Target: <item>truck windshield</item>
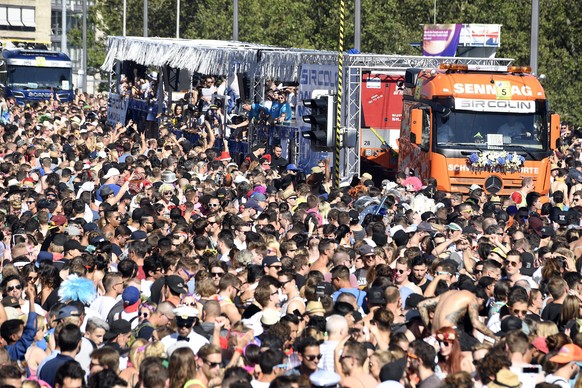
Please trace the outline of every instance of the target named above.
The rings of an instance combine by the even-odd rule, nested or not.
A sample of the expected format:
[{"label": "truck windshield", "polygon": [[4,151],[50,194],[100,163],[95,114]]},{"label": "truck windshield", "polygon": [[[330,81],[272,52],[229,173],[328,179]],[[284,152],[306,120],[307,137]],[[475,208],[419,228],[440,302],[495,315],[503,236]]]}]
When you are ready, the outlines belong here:
[{"label": "truck windshield", "polygon": [[493,147],[497,149],[509,149],[516,148],[535,151],[547,150],[548,138],[547,125],[542,115],[535,113],[519,114],[515,113],[481,112],[451,110],[446,114],[435,112],[435,122],[436,142],[438,147],[463,147],[479,149],[485,147]]},{"label": "truck windshield", "polygon": [[8,86],[15,89],[43,89],[64,90],[71,90],[71,74],[72,72],[70,68],[42,67],[16,66],[9,66],[8,71]]}]

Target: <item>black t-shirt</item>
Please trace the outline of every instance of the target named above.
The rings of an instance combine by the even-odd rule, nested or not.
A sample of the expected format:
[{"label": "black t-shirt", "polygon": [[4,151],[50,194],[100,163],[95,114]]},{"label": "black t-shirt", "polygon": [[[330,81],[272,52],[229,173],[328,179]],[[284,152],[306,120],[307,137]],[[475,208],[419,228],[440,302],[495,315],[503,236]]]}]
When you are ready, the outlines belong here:
[{"label": "black t-shirt", "polygon": [[562,304],[557,304],[552,302],[545,307],[542,312],[541,318],[545,321],[547,320],[552,321],[557,324],[559,324],[561,312],[562,310]]},{"label": "black t-shirt", "polygon": [[261,311],[261,308],[255,304],[251,304],[251,305],[247,307],[243,313],[242,318],[245,319],[251,318],[253,316],[257,313]]}]

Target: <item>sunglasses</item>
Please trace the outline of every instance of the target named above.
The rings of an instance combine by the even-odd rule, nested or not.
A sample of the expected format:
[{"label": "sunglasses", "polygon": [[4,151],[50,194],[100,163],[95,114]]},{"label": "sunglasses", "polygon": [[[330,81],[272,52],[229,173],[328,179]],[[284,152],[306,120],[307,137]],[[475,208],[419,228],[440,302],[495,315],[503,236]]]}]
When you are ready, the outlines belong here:
[{"label": "sunglasses", "polygon": [[213,207],[218,207],[221,205],[214,203],[209,203],[208,206]]},{"label": "sunglasses", "polygon": [[400,269],[394,269],[395,274],[396,273],[403,274],[405,271],[406,270]]},{"label": "sunglasses", "polygon": [[441,347],[445,346],[443,347],[448,347],[452,345],[452,343],[447,341],[439,341],[439,343],[441,346]]},{"label": "sunglasses", "polygon": [[139,312],[138,316],[140,317],[144,316],[142,317],[147,318],[149,314],[148,312]]},{"label": "sunglasses", "polygon": [[11,286],[7,288],[7,291],[10,292],[16,290],[21,290],[22,288],[23,287],[19,284],[17,285]]},{"label": "sunglasses", "polygon": [[221,362],[211,362],[207,360],[203,360],[203,362],[207,364],[211,369],[214,368],[219,367],[221,366]]},{"label": "sunglasses", "polygon": [[219,277],[219,278],[223,277],[225,273],[211,272],[210,275],[211,273],[212,277]]},{"label": "sunglasses", "polygon": [[164,192],[163,195],[171,195],[174,193],[167,191],[169,192]]},{"label": "sunglasses", "polygon": [[505,260],[505,265],[508,266],[510,265],[515,267],[516,266],[518,265],[518,262],[507,260]]},{"label": "sunglasses", "polygon": [[517,315],[527,315],[528,311],[526,310],[519,310],[515,309],[514,311],[513,309],[513,313]]},{"label": "sunglasses", "polygon": [[274,268],[278,271],[281,271],[282,270],[282,266],[272,265],[274,266],[269,266],[269,268]]},{"label": "sunglasses", "polygon": [[322,358],[322,354],[317,354],[319,355],[307,355],[303,357],[306,359],[306,360],[311,362],[312,361],[318,360],[318,361]]},{"label": "sunglasses", "polygon": [[177,322],[176,325],[180,328],[191,328],[194,324],[195,323],[191,321],[188,321],[184,322]]}]

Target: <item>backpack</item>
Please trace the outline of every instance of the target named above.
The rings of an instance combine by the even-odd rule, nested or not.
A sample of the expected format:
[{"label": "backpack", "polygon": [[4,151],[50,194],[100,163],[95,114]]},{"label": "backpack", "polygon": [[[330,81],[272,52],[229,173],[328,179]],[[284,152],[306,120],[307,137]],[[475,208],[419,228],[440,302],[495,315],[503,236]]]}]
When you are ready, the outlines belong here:
[{"label": "backpack", "polygon": [[107,318],[107,322],[110,326],[115,320],[117,320],[121,318],[121,314],[124,310],[124,305],[123,300],[119,301],[113,306],[108,314]]}]

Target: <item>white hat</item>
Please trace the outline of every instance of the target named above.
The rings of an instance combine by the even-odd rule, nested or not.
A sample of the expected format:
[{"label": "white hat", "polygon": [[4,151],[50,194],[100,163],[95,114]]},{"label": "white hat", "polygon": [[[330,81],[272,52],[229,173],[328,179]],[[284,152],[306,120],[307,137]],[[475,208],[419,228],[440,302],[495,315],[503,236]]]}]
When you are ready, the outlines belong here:
[{"label": "white hat", "polygon": [[110,168],[107,173],[103,178],[106,179],[108,179],[112,177],[120,174],[119,170],[116,168]]},{"label": "white hat", "polygon": [[97,157],[99,158],[103,158],[103,159],[107,158],[107,155],[105,151],[98,151],[96,154]]},{"label": "white hat", "polygon": [[192,317],[194,318],[199,316],[199,312],[196,308],[189,306],[183,305],[185,306],[180,306],[174,309],[173,310],[174,314],[185,319],[186,318]]},{"label": "white hat", "polygon": [[244,182],[250,182],[244,176],[240,175],[239,175],[234,178],[233,183],[238,184]]}]

